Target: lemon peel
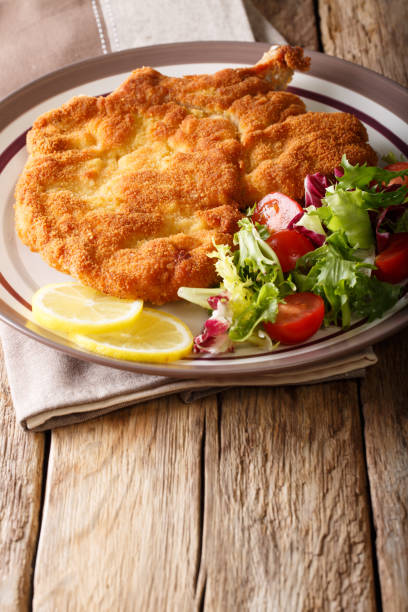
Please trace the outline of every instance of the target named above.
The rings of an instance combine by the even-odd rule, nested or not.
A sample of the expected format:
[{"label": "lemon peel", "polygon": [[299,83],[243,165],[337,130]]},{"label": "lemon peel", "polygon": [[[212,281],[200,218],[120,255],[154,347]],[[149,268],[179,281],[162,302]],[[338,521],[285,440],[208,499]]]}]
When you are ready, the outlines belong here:
[{"label": "lemon peel", "polygon": [[178,318],[162,311],[145,308],[132,326],[125,330],[105,333],[85,334],[74,333],[70,335],[71,340],[86,350],[118,359],[147,362],[164,363],[179,359],[189,354],[193,345],[193,337],[188,327]]},{"label": "lemon peel", "polygon": [[41,288],[32,297],[32,308],[33,318],[35,322],[51,330],[63,332],[99,333],[111,331],[117,331],[127,328],[135,322],[142,312],[143,306],[143,300],[134,300],[122,299],[103,294],[89,287],[72,282],[47,285]]}]

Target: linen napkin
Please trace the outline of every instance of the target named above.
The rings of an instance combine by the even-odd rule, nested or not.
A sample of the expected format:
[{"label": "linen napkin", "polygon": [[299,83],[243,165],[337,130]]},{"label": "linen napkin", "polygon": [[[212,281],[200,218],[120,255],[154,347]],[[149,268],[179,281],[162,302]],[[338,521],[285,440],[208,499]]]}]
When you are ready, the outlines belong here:
[{"label": "linen napkin", "polygon": [[[272,43],[285,42],[284,38],[266,21],[250,0],[207,0],[203,2],[188,0],[164,0],[148,3],[141,0],[122,0],[118,3],[107,0],[73,0],[68,3],[56,3],[52,0],[3,0],[0,27],[4,56],[10,59],[2,68],[0,95],[5,95],[18,86],[47,72],[78,60],[127,48],[157,43],[198,40],[231,40],[252,41],[256,39]],[[11,391],[18,421],[28,429],[38,431],[86,420],[122,407],[173,393],[180,393],[183,401],[190,401],[223,387],[303,384],[365,374],[363,369],[377,361],[372,349],[317,367],[304,368],[301,373],[253,376],[216,380],[183,380],[133,373],[77,360],[43,345],[2,324],[0,330]]]},{"label": "linen napkin", "polygon": [[17,418],[24,427],[38,431],[82,421],[127,406],[151,399],[180,392],[184,401],[188,402],[223,388],[234,386],[263,386],[292,385],[333,380],[338,378],[362,376],[366,367],[377,362],[372,350],[362,351],[327,364],[302,368],[300,372],[266,375],[251,375],[218,379],[192,380],[178,380],[173,378],[132,373],[75,359],[27,337],[3,324],[1,328],[6,367]]}]

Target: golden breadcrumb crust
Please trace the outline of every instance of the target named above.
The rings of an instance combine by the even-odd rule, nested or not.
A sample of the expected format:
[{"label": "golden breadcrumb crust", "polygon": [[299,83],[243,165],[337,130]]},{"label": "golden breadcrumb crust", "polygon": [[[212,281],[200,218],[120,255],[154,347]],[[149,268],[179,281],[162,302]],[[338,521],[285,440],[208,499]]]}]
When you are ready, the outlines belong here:
[{"label": "golden breadcrumb crust", "polygon": [[230,243],[244,208],[271,191],[282,191],[295,198],[303,197],[303,177],[310,172],[330,173],[345,152],[351,162],[376,162],[376,155],[369,146],[365,129],[357,119],[348,114],[306,113],[303,102],[294,94],[275,90],[285,88],[295,69],[306,70],[309,64],[301,49],[284,46],[271,49],[255,67],[223,70],[215,74],[169,78],[150,68],[136,69],[118,89],[106,97],[80,96],[38,118],[27,136],[29,158],[16,187],[16,227],[21,240],[34,251],[38,251],[50,265],[108,294],[142,299],[158,304],[176,299],[179,286],[209,286],[217,281],[213,261],[207,255],[213,248],[213,243]]}]

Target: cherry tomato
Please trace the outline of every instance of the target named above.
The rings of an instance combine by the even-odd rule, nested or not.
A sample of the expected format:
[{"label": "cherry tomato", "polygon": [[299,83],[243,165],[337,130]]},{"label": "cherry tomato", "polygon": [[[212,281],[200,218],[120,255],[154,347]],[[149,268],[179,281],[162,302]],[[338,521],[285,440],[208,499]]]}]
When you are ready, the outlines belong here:
[{"label": "cherry tomato", "polygon": [[271,338],[279,341],[284,344],[296,344],[305,341],[318,331],[323,321],[325,309],[323,300],[321,297],[309,292],[293,293],[285,298],[285,303],[280,303],[278,309],[278,314],[275,323],[264,322],[264,328]]},{"label": "cherry tomato", "polygon": [[279,231],[273,232],[267,240],[267,242],[276,253],[280,262],[282,269],[284,273],[294,269],[296,264],[297,259],[306,253],[314,250],[314,245],[307,237],[295,230],[284,229]]},{"label": "cherry tomato", "polygon": [[[408,162],[399,162],[387,166],[385,169],[391,171],[400,171],[408,169]],[[397,184],[403,184],[407,186],[408,186],[408,176],[404,176],[406,177],[397,177],[393,179],[392,178],[388,184],[388,185]]]},{"label": "cherry tomato", "polygon": [[391,283],[397,283],[402,281],[408,277],[408,232],[403,233],[398,233],[391,236],[388,246],[375,258],[375,263],[378,268],[375,272],[375,274],[379,280]]},{"label": "cherry tomato", "polygon": [[271,233],[278,230],[286,229],[291,220],[297,215],[303,211],[301,205],[284,194],[276,192],[266,196],[257,204],[252,216],[253,221],[265,225]]}]

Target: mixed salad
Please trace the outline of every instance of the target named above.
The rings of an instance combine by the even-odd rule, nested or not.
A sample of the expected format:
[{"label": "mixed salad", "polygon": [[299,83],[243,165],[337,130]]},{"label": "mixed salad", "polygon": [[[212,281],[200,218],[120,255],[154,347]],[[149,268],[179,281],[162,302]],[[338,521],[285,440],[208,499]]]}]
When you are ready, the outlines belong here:
[{"label": "mixed salad", "polygon": [[234,248],[217,244],[212,254],[222,284],[216,288],[181,288],[178,296],[212,311],[201,334],[194,339],[194,352],[212,355],[234,350],[235,343],[249,342],[272,349],[280,343],[295,344],[307,340],[322,326],[335,325],[346,329],[355,317],[370,321],[380,317],[397,302],[404,292],[403,281],[408,278],[408,162],[393,163],[384,168],[350,164],[345,156],[330,178],[319,173],[305,177],[305,199],[303,206],[282,193],[269,194],[249,210],[239,223],[239,230],[234,237]]}]

